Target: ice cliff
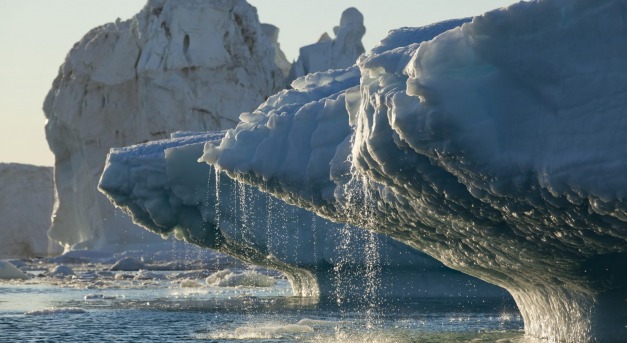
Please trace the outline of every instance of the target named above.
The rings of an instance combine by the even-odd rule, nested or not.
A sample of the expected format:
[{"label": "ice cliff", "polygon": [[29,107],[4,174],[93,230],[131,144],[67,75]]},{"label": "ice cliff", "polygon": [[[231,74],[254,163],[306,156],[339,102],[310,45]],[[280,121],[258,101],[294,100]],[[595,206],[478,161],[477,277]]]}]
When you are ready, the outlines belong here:
[{"label": "ice cliff", "polygon": [[334,27],[335,38],[331,39],[325,32],[317,43],[308,45],[300,48],[298,59],[292,64],[288,79],[290,82],[297,78],[314,72],[345,68],[349,67],[355,64],[356,59],[365,52],[361,40],[366,30],[363,23],[364,19],[362,14],[355,8],[348,8],[342,13],[339,26]]},{"label": "ice cliff", "polygon": [[235,126],[239,113],[253,109],[270,95],[284,87],[285,78],[274,59],[281,60],[277,53],[276,30],[268,30],[275,36],[269,39],[262,31],[254,8],[243,0],[223,1],[180,1],[150,0],[140,12],[130,20],[113,22],[92,30],[71,49],[44,103],[47,141],[55,156],[55,179],[56,199],[50,237],[65,247],[126,250],[133,244],[145,245],[146,241],[158,242],[162,240],[133,225],[127,216],[119,214],[103,195],[97,191],[97,184],[109,149],[167,137],[176,130],[219,130]]},{"label": "ice cliff", "polygon": [[42,256],[48,256],[49,250],[47,232],[50,226],[54,198],[53,177],[52,168],[14,163],[0,163],[0,258],[8,258]]},{"label": "ice cliff", "polygon": [[348,302],[364,301],[377,304],[384,297],[507,297],[503,290],[445,267],[439,262],[426,255],[384,236],[325,220],[307,211],[287,204],[245,184],[236,182],[197,160],[202,153],[205,141],[219,141],[224,133],[178,133],[171,139],[111,150],[99,187],[119,206],[134,217],[135,222],[156,233],[174,236],[197,245],[225,253],[247,262],[281,271],[288,277],[295,295],[315,297],[325,300]]},{"label": "ice cliff", "polygon": [[[204,159],[232,177],[334,220],[346,222],[391,236],[429,254],[453,268],[506,288],[514,297],[523,316],[527,336],[561,342],[623,342],[627,334],[627,149],[625,142],[627,97],[626,1],[546,0],[523,2],[476,17],[472,22],[444,33],[427,42],[391,49],[376,49],[359,60],[360,81],[357,86],[344,82],[352,70],[314,74],[296,81],[295,89],[275,94],[251,114],[241,116],[242,122],[218,143],[211,141],[205,145]],[[390,37],[383,44],[405,45]]]}]

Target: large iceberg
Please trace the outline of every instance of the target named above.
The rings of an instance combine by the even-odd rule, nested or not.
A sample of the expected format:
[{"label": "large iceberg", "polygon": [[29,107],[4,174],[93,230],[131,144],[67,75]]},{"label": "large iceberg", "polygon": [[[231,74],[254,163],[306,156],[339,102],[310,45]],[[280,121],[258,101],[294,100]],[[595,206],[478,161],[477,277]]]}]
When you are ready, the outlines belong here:
[{"label": "large iceberg", "polygon": [[54,199],[53,176],[52,168],[48,167],[11,163],[0,163],[0,258],[7,258],[45,256],[56,251],[49,251],[49,243],[47,232],[50,226]]},{"label": "large iceberg", "polygon": [[69,52],[44,103],[44,111],[47,117],[46,134],[49,145],[55,156],[55,180],[56,196],[53,220],[49,235],[67,249],[76,248],[127,250],[138,244],[145,248],[147,242],[159,243],[164,241],[132,224],[128,217],[118,212],[96,188],[109,149],[167,137],[177,130],[219,130],[234,127],[241,112],[252,110],[269,96],[285,86],[285,76],[274,60],[282,61],[277,55],[276,30],[265,29],[275,37],[267,38],[258,21],[256,10],[243,0],[223,1],[180,1],[150,0],[141,11],[130,20],[113,22],[91,30]]},{"label": "large iceberg", "polygon": [[235,130],[228,131],[220,143],[207,142],[203,159],[238,180],[254,185],[278,197],[326,217],[386,234],[425,252],[453,268],[506,288],[514,297],[524,318],[526,335],[558,342],[622,342],[627,335],[627,146],[625,142],[627,97],[626,1],[548,0],[520,3],[484,14],[427,42],[384,51],[375,50],[359,59],[360,85],[354,86],[343,84],[344,74],[323,73],[306,76],[298,90],[279,92],[242,120]]},{"label": "large iceberg", "polygon": [[[373,297],[386,296],[442,297],[473,296],[503,297],[502,290],[451,270],[426,255],[388,238],[322,219],[305,210],[290,206],[251,187],[222,176],[220,172],[196,160],[202,155],[205,141],[218,142],[224,137],[224,133],[192,133],[180,132],[170,139],[111,150],[99,187],[117,205],[133,216],[135,222],[163,236],[172,235],[197,245],[217,250],[251,263],[283,271],[290,280],[295,294],[325,298],[344,295],[349,299],[357,299],[354,294],[368,294]],[[295,109],[329,95],[329,91],[358,86],[360,77],[359,68],[353,68],[310,75],[293,83],[294,89],[280,93],[299,101],[282,109]],[[467,20],[456,20],[418,29],[403,29],[393,34],[394,42],[383,42],[377,49],[393,49],[396,42],[412,40],[420,41],[432,38],[439,33],[460,25]],[[326,134],[337,136],[348,135],[347,115],[328,118]],[[328,80],[329,87],[310,92],[313,80]],[[343,94],[334,104],[343,108]],[[251,114],[242,114],[244,119]]]},{"label": "large iceberg", "polygon": [[224,253],[249,263],[282,271],[289,279],[294,294],[328,300],[356,301],[387,297],[507,297],[503,290],[448,268],[432,258],[390,238],[320,218],[308,211],[284,203],[250,186],[240,183],[197,161],[206,141],[217,141],[223,138],[223,133],[178,133],[171,139],[112,150],[99,186],[114,203],[133,216],[135,222],[156,233],[166,236],[172,235],[188,242]]}]

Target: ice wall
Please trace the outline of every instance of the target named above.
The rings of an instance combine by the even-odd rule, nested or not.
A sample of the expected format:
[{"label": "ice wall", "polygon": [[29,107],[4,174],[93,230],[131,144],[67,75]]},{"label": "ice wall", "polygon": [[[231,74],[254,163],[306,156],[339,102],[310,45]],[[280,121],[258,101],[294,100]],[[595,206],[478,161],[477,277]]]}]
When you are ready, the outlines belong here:
[{"label": "ice wall", "polygon": [[366,30],[363,24],[364,19],[362,14],[355,8],[350,7],[342,13],[339,26],[334,27],[335,38],[331,39],[325,32],[317,43],[311,44],[300,48],[298,59],[291,65],[291,69],[287,80],[290,82],[300,77],[314,72],[346,68],[354,65],[358,57],[365,52],[361,40]]},{"label": "ice wall", "polygon": [[10,163],[0,163],[0,258],[32,257],[37,256],[47,256],[49,252],[48,238],[47,234],[51,221],[51,216],[54,199],[53,177],[52,168],[47,167]]},{"label": "ice wall", "polygon": [[204,142],[221,140],[223,133],[177,133],[174,138],[111,151],[99,186],[114,203],[133,216],[136,223],[164,236],[172,235],[197,245],[213,249],[250,263],[282,271],[289,279],[295,295],[318,297],[322,299],[345,302],[368,301],[378,303],[385,297],[508,297],[503,290],[448,268],[430,257],[392,239],[342,224],[330,222],[302,209],[292,206],[213,170],[207,164],[196,161],[202,155]]},{"label": "ice wall", "polygon": [[[208,142],[203,158],[234,177],[322,215],[389,235],[433,256],[449,266],[506,288],[514,297],[524,317],[527,336],[561,342],[622,342],[627,336],[627,204],[627,147],[625,143],[627,96],[626,21],[627,1],[544,0],[520,3],[474,18],[472,22],[447,32],[430,41],[388,51],[374,51],[358,61],[361,77],[359,87],[346,87],[336,75],[319,74],[306,77],[307,85],[271,97],[218,144]],[[299,102],[308,96],[316,101]],[[348,118],[338,125],[337,117]]]},{"label": "ice wall", "polygon": [[44,103],[47,141],[55,156],[55,177],[56,199],[52,226],[49,232],[50,237],[65,247],[125,250],[136,244],[156,243],[162,240],[133,225],[128,217],[117,212],[104,196],[97,191],[97,184],[109,149],[166,137],[176,130],[217,130],[235,126],[240,113],[254,108],[267,97],[283,87],[285,80],[275,61],[275,43],[263,34],[255,9],[243,0],[223,1],[182,1],[150,0],[140,12],[130,20],[113,22],[92,30],[71,49]]}]

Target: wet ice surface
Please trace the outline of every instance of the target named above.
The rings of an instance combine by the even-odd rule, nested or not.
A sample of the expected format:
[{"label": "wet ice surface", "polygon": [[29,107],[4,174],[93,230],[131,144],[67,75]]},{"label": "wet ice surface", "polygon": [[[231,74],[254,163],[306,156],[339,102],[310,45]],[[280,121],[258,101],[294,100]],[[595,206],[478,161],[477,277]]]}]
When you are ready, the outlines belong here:
[{"label": "wet ice surface", "polygon": [[352,305],[344,300],[339,308],[336,299],[318,304],[308,299],[291,297],[291,290],[287,280],[279,275],[258,270],[231,270],[231,274],[246,273],[272,277],[277,283],[269,287],[228,286],[220,287],[206,281],[213,272],[204,270],[170,271],[107,271],[112,265],[100,264],[71,264],[73,275],[58,276],[50,273],[56,265],[29,261],[25,267],[34,277],[28,280],[0,281],[0,342],[40,341],[91,342],[113,341],[118,342],[171,342],[190,341],[213,342],[506,342],[521,342],[523,322],[513,303],[491,299],[427,299],[377,300],[375,305]]}]

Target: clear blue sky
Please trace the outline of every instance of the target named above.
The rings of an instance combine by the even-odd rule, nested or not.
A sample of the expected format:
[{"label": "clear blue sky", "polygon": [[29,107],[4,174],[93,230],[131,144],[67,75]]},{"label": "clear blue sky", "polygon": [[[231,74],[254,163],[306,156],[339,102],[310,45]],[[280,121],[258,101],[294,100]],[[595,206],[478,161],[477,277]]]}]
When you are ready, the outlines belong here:
[{"label": "clear blue sky", "polygon": [[[146,0],[0,0],[0,105],[0,162],[14,162],[53,166],[54,158],[48,148],[44,133],[45,118],[42,109],[43,101],[67,52],[91,28],[113,21],[117,18],[129,19],[143,7]],[[288,58],[296,59],[299,46],[314,43],[324,31],[332,35],[332,28],[339,23],[341,12],[348,7],[357,7],[364,15],[367,32],[363,42],[367,50],[371,48],[391,29],[404,26],[419,26],[447,19],[477,15],[489,10],[518,2],[514,0],[398,0],[381,1],[324,0],[249,0],[256,7],[261,21],[274,24],[280,28],[279,41]]]}]

